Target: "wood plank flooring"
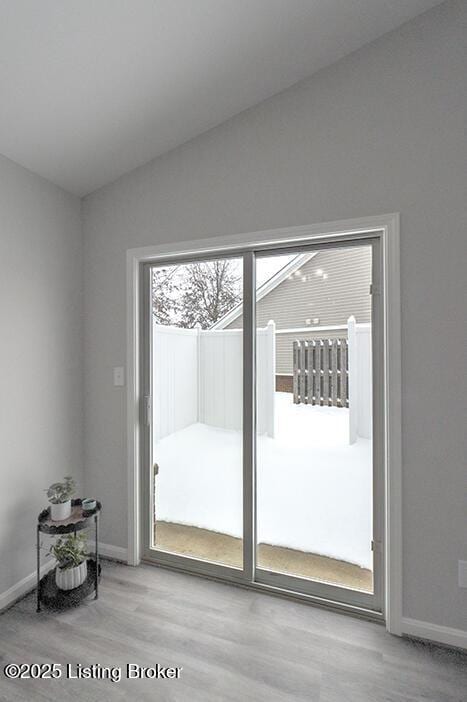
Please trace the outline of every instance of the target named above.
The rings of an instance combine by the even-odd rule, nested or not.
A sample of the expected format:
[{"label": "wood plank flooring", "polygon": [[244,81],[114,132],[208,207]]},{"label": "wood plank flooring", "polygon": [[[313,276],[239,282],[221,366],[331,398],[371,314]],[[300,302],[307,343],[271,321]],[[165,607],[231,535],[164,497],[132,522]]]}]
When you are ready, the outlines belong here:
[{"label": "wood plank flooring", "polygon": [[[178,702],[282,702],[286,700],[306,702],[467,702],[467,655],[394,637],[386,633],[382,626],[286,600],[149,566],[134,568],[105,561],[99,601],[91,601],[74,610],[62,613],[36,612],[34,598],[30,595],[0,616],[0,702],[71,701],[87,702],[115,700]],[[173,680],[123,679],[119,682],[81,679],[6,680],[2,667],[11,662],[73,664],[127,667],[128,662],[144,666],[182,666],[181,678]]]}]

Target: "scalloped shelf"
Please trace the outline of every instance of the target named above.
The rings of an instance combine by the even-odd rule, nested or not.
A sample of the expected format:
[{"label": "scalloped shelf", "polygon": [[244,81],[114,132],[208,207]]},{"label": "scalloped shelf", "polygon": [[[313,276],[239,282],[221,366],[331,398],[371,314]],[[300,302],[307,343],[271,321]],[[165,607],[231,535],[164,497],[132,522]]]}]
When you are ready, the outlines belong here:
[{"label": "scalloped shelf", "polygon": [[49,534],[64,534],[77,532],[88,527],[91,519],[93,517],[100,512],[102,506],[100,502],[96,500],[96,508],[89,512],[83,511],[81,506],[82,502],[81,498],[72,499],[72,513],[67,519],[59,521],[53,521],[50,517],[50,508],[46,508],[38,515],[38,525],[41,532]]}]

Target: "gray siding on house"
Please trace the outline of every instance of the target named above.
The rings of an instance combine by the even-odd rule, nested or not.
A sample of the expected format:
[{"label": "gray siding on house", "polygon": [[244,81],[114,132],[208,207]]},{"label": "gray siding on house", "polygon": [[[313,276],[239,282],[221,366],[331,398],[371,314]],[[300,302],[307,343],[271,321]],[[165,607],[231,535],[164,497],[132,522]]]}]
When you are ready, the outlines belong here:
[{"label": "gray siding on house", "polygon": [[[256,313],[258,326],[263,327],[271,320],[275,321],[277,329],[300,328],[307,325],[307,319],[311,320],[310,326],[325,326],[345,324],[349,316],[353,314],[359,323],[370,322],[371,307],[369,289],[371,278],[371,248],[366,246],[321,251],[298,270],[291,279],[287,278],[258,302]],[[225,328],[238,328],[242,326],[241,315]],[[325,280],[315,274],[318,269],[322,269],[329,277]],[[316,318],[320,319],[317,324],[312,321]]]},{"label": "gray siding on house", "polygon": [[[345,325],[349,316],[354,315],[358,323],[371,322],[371,298],[369,292],[371,280],[371,247],[367,246],[357,247],[321,251],[257,302],[257,327],[263,327],[271,320],[275,321],[277,329],[291,329],[322,326]],[[276,373],[292,374],[292,344],[295,339],[346,337],[346,330],[316,332],[318,331],[276,335]],[[241,315],[225,328],[238,328],[242,326]],[[316,274],[320,268],[327,276],[326,280]]]}]

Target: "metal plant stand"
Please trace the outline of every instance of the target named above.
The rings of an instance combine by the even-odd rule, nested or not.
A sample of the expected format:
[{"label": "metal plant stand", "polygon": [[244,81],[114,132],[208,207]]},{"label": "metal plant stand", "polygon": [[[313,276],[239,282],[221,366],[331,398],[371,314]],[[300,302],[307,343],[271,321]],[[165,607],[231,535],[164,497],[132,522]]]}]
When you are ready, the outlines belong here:
[{"label": "metal plant stand", "polygon": [[[99,518],[102,506],[100,502],[96,501],[96,508],[89,512],[82,510],[82,499],[73,499],[72,504],[72,513],[68,519],[60,521],[52,521],[50,517],[50,508],[46,508],[39,514],[36,532],[37,586],[37,612],[41,612],[41,604],[49,608],[59,610],[78,605],[87,597],[94,592],[94,599],[98,599],[98,591],[101,568],[99,560],[98,542]],[[41,580],[40,573],[40,533],[56,536],[77,532],[90,527],[94,522],[95,532],[95,557],[87,560],[87,577],[83,584],[72,590],[65,591],[58,588],[55,582],[55,569],[51,570]]]}]

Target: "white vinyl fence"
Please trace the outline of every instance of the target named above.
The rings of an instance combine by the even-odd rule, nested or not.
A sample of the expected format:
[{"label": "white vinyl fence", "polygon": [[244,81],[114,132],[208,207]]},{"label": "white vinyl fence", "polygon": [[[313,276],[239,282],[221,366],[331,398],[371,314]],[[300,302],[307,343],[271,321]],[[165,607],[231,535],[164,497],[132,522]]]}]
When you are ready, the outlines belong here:
[{"label": "white vinyl fence", "polygon": [[[154,437],[156,441],[197,422],[225,429],[240,430],[242,426],[243,387],[242,360],[242,330],[213,330],[187,329],[153,324],[153,417]],[[275,345],[275,324],[270,322],[266,328],[257,330],[257,429],[259,434],[274,436]]]},{"label": "white vinyl fence", "polygon": [[352,315],[348,320],[348,360],[349,382],[349,440],[352,445],[359,437],[368,439],[372,438],[372,362],[371,339],[371,323],[357,324],[355,319]]},{"label": "white vinyl fence", "polygon": [[153,393],[153,432],[155,440],[163,438],[198,421],[198,330],[180,329],[173,327],[153,325]]}]

